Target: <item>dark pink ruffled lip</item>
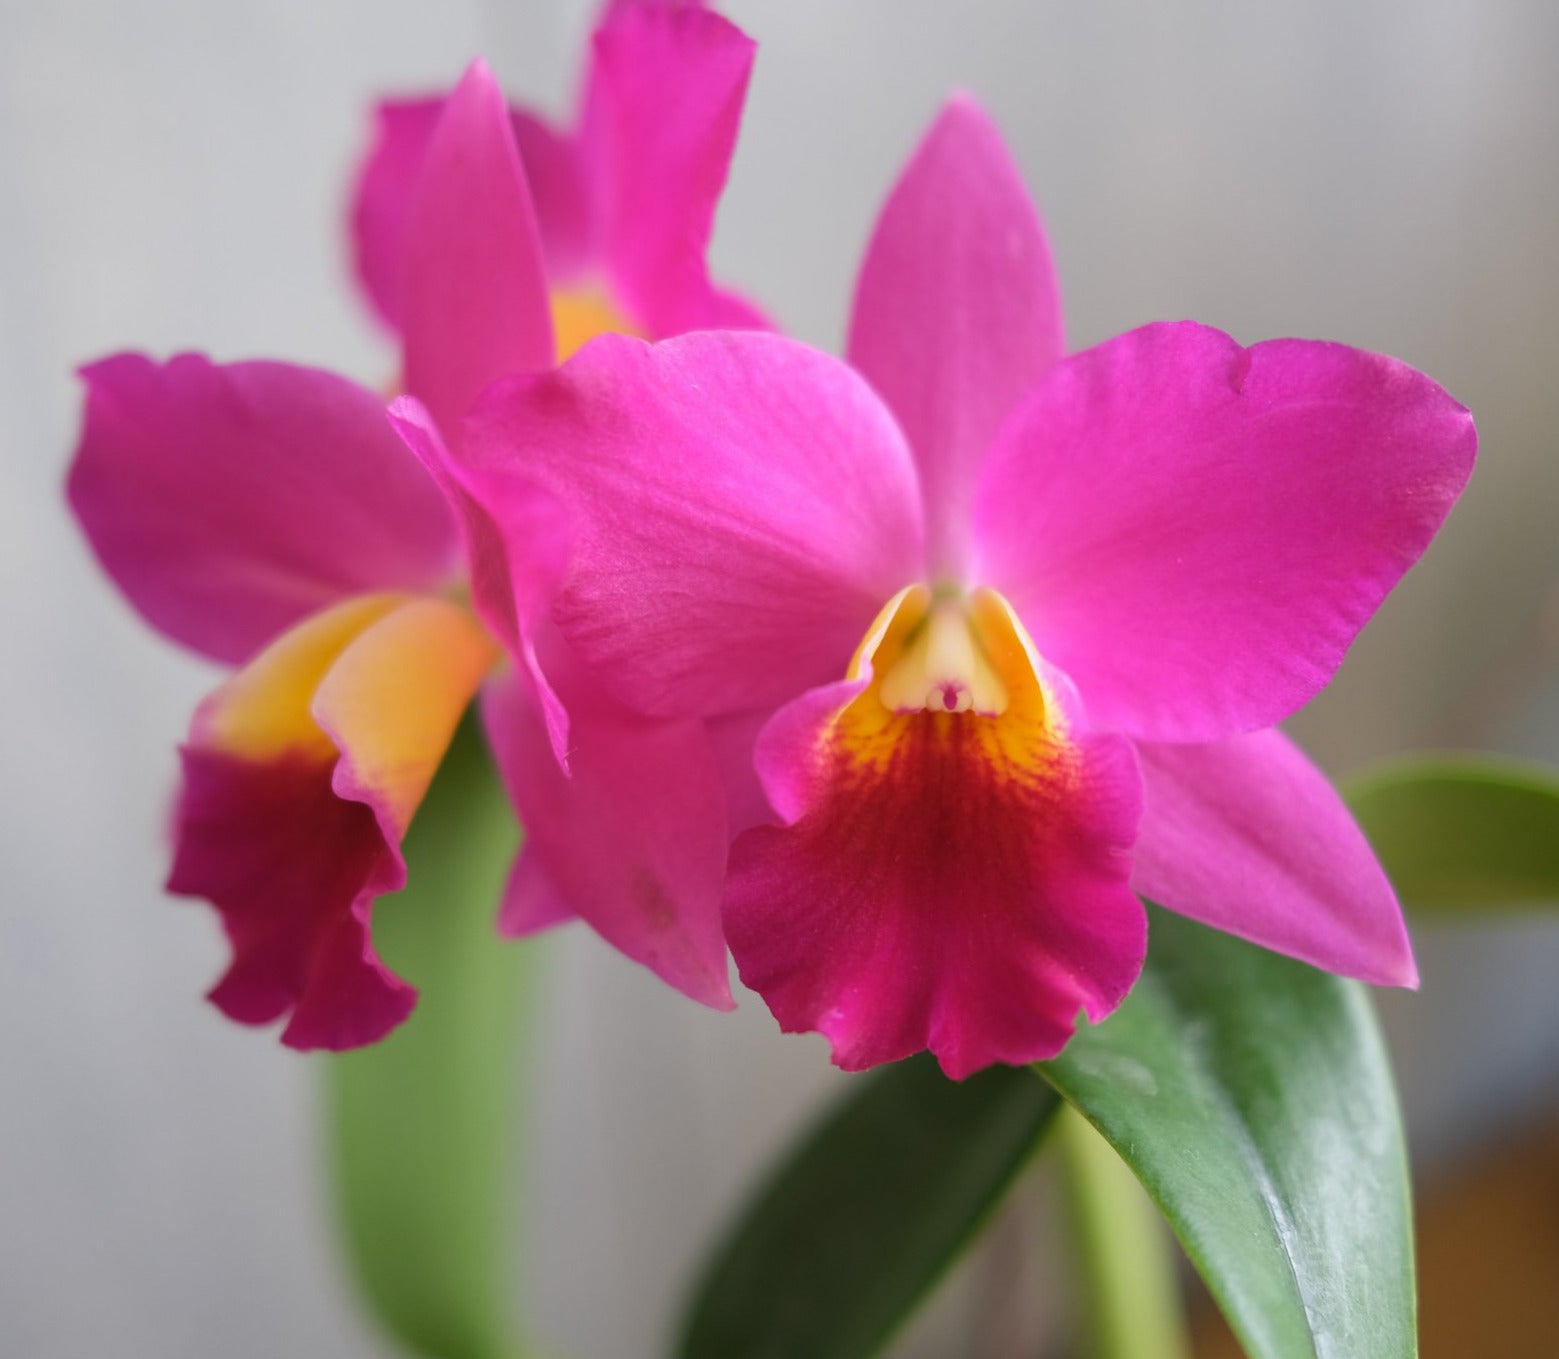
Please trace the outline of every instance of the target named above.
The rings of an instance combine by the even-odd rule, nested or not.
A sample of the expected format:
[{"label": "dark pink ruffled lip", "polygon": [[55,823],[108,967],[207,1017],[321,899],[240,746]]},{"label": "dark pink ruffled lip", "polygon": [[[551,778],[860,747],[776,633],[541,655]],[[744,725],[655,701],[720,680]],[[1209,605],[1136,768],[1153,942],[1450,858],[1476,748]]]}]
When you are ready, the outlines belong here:
[{"label": "dark pink ruffled lip", "polygon": [[405,871],[397,849],[388,844],[369,805],[340,798],[332,789],[332,765],[299,756],[261,763],[187,745],[182,751],[184,781],[176,811],[176,852],[167,887],[171,893],[207,898],[217,910],[233,950],[233,961],[209,997],[230,1019],[260,1026],[289,1015],[281,1040],[295,1049],[346,1049],[379,1040],[410,1013],[417,993],[382,964],[372,944],[368,909],[376,896],[403,886]]}]

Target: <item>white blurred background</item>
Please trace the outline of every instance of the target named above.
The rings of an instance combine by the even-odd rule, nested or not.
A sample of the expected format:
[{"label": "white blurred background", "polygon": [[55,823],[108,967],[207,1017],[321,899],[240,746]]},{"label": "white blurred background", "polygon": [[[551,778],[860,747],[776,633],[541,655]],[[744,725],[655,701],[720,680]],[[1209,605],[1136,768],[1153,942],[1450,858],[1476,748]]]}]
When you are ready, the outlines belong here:
[{"label": "white blurred background", "polygon": [[[517,96],[564,111],[593,7],[586,1],[270,0],[0,0],[0,756],[0,1353],[36,1359],[383,1354],[346,1292],[321,1194],[311,1064],[200,1002],[224,955],[211,912],[162,897],[161,818],[187,713],[214,675],[143,628],[97,573],[66,515],[60,488],[77,421],[74,364],[120,347],[295,358],[380,381],[392,360],[348,289],[341,222],[344,187],[374,93],[447,87],[474,53],[485,54]],[[1002,122],[1048,221],[1078,348],[1149,319],[1194,316],[1252,340],[1289,333],[1390,351],[1433,374],[1478,415],[1483,455],[1472,489],[1440,541],[1359,643],[1336,685],[1294,728],[1334,773],[1382,753],[1428,743],[1489,745],[1559,760],[1559,375],[1559,9],[1547,0],[1322,0],[1288,6],[1206,1],[756,1],[727,8],[760,42],[759,66],[714,252],[721,275],[762,299],[800,337],[835,348],[868,224],[898,165],[950,87],[972,89]],[[700,1012],[576,927],[554,938],[527,1214],[530,1314],[555,1352],[585,1359],[645,1359],[661,1349],[698,1250],[767,1158],[837,1083],[820,1040],[780,1037],[754,997],[733,1017]],[[1420,930],[1423,994],[1385,1000],[1420,1167],[1426,1174],[1474,1140],[1554,1098],[1559,1048],[1559,926]],[[903,1353],[960,1354],[971,1303],[954,1292]]]}]

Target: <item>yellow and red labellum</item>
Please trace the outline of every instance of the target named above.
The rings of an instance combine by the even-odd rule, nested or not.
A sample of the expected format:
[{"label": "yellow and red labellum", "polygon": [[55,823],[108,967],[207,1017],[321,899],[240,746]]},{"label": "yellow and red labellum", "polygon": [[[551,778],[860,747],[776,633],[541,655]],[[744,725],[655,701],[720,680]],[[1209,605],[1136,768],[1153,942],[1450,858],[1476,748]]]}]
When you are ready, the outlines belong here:
[{"label": "yellow and red labellum", "polygon": [[550,298],[557,363],[564,362],[591,340],[608,333],[640,334],[639,330],[628,321],[599,287],[586,286],[580,288],[554,290]]},{"label": "yellow and red labellum", "polygon": [[177,846],[168,890],[209,899],[218,910],[233,949],[233,962],[210,996],[224,1012],[243,1023],[265,1023],[292,1011],[282,1042],[301,1048],[346,1048],[377,1040],[406,1017],[415,991],[384,968],[373,950],[369,912],[374,898],[405,883],[399,844],[480,681],[501,654],[469,609],[449,599],[386,593],[349,599],[310,617],[280,636],[201,705],[183,754],[184,780],[177,812]]},{"label": "yellow and red labellum", "polygon": [[365,630],[408,600],[397,594],[373,594],[350,599],[307,618],[276,639],[252,661],[218,688],[202,705],[195,719],[195,743],[247,761],[260,762],[286,757],[333,761],[339,752],[312,716],[313,695],[337,659]]},{"label": "yellow and red labellum", "polygon": [[1131,748],[1120,738],[1077,731],[1019,619],[1002,596],[985,588],[965,594],[915,584],[893,597],[867,632],[848,674],[865,685],[834,712],[798,705],[791,714],[806,727],[778,728],[766,754],[771,795],[787,807],[788,824],[749,830],[733,846],[724,924],[744,982],[760,993],[787,1030],[818,1029],[830,1039],[839,1065],[855,1070],[929,1047],[957,1078],[993,1061],[1024,1062],[1055,1055],[1070,1034],[1080,1008],[1098,1017],[1118,1003],[1140,965],[1145,926],[1140,904],[1129,888],[1129,849],[1140,813],[1140,785]]},{"label": "yellow and red labellum", "polygon": [[284,762],[330,769],[342,755],[349,759],[354,781],[402,833],[411,819],[479,682],[498,660],[499,650],[469,609],[446,599],[377,593],[350,599],[312,616],[282,635],[209,697],[197,714],[191,737],[196,746],[253,764]]}]

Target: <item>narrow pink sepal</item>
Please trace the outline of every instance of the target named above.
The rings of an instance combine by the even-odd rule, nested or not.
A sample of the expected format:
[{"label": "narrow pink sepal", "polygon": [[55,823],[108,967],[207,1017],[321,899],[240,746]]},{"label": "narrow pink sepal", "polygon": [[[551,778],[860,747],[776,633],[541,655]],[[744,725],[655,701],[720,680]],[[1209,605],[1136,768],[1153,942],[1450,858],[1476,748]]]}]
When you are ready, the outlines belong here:
[{"label": "narrow pink sepal", "polygon": [[240,664],[291,624],[341,599],[367,590],[442,590],[455,571],[458,543],[454,525],[436,488],[386,425],[382,400],[354,383],[322,371],[269,361],[218,365],[197,354],[178,355],[164,364],[128,352],[104,359],[81,370],[87,388],[83,430],[68,480],[68,500],[103,567],[148,622],[177,641],[224,662]]},{"label": "narrow pink sepal", "polygon": [[182,750],[184,779],[176,814],[176,856],[167,886],[172,893],[208,898],[217,907],[233,950],[233,962],[209,997],[230,1019],[247,1024],[267,1024],[291,1012],[281,1040],[294,1048],[343,1050],[379,1040],[407,1016],[415,1003],[416,990],[385,968],[373,947],[368,914],[375,897],[404,886],[404,866],[397,849],[387,845],[373,811],[363,803],[341,799],[332,788],[330,766],[300,760],[259,763],[190,745]]},{"label": "narrow pink sepal", "polygon": [[[372,142],[361,163],[352,194],[350,216],[353,265],[357,279],[378,318],[392,331],[400,331],[409,216],[414,193],[448,95],[384,101],[374,108]],[[549,279],[555,284],[568,282],[586,270],[594,244],[594,229],[587,181],[577,138],[563,134],[530,110],[511,105],[508,114],[530,192]]]},{"label": "narrow pink sepal", "polygon": [[525,108],[510,105],[510,113],[514,135],[533,202],[549,281],[554,287],[566,286],[589,272],[596,248],[596,211],[591,196],[588,172],[578,135],[555,129],[549,122]]},{"label": "narrow pink sepal", "polygon": [[[583,675],[569,683],[567,663],[549,656],[548,671],[565,676],[560,688],[571,714],[569,774],[560,771],[531,693],[514,675],[498,679],[484,691],[483,714],[497,761],[527,834],[527,848],[562,899],[540,910],[544,919],[566,904],[608,942],[691,998],[718,1009],[732,1009],[719,907],[728,838],[725,802],[719,769],[700,723],[639,718],[585,686]],[[537,901],[511,898],[500,921],[505,930],[535,929]]]},{"label": "narrow pink sepal", "polygon": [[780,703],[798,691],[844,671],[856,644],[885,600],[919,574],[921,531],[913,465],[893,419],[860,377],[840,362],[795,342],[757,332],[704,332],[649,345],[621,336],[602,336],[555,372],[497,384],[468,421],[465,458],[479,500],[505,477],[524,475],[556,495],[572,515],[572,566],[555,613],[571,647],[628,705],[661,716],[731,714]]},{"label": "narrow pink sepal", "polygon": [[971,511],[979,465],[1005,416],[1065,351],[1061,307],[1051,254],[1041,223],[996,127],[971,99],[959,96],[947,104],[900,176],[878,219],[857,283],[848,344],[848,360],[869,379],[897,416],[917,459],[926,502],[931,574],[958,576],[968,564]]},{"label": "narrow pink sepal", "polygon": [[1224,333],[1192,322],[1149,325],[1062,361],[1038,384],[1001,431],[981,475],[976,511],[977,579],[1005,593],[1027,623],[1039,652],[1073,677],[1096,724],[1149,740],[1210,740],[1272,725],[1313,697],[1329,680],[1359,630],[1433,537],[1470,475],[1477,441],[1470,414],[1431,380],[1396,360],[1334,344],[1280,339],[1245,349]]},{"label": "narrow pink sepal", "polygon": [[612,5],[596,35],[581,130],[583,154],[598,197],[600,249],[605,270],[624,309],[651,337],[665,337],[693,329],[767,324],[752,305],[712,288],[706,262],[715,210],[729,170],[756,45],[728,21],[695,5]]},{"label": "narrow pink sepal", "polygon": [[938,756],[918,771],[902,751],[885,781],[863,791],[858,773],[837,780],[823,753],[829,721],[861,688],[854,680],[812,691],[780,710],[759,739],[756,761],[770,800],[787,825],[748,830],[732,846],[725,910],[726,932],[743,982],[762,996],[785,1032],[819,1031],[830,1041],[836,1065],[855,1071],[930,1049],[948,1075],[959,1080],[991,1063],[1027,1063],[1056,1055],[1072,1035],[1080,1009],[1097,1022],[1115,1009],[1139,974],[1146,946],[1146,914],[1127,884],[1131,845],[1141,807],[1140,781],[1129,742],[1111,735],[1074,735],[1065,785],[968,784]]},{"label": "narrow pink sepal", "polygon": [[485,64],[475,62],[447,101],[416,184],[407,224],[403,314],[406,388],[429,408],[446,440],[458,440],[461,419],[480,389],[502,375],[548,368],[554,359],[549,290],[535,214],[503,94]]},{"label": "narrow pink sepal", "polygon": [[1147,793],[1132,883],[1140,893],[1181,914],[1332,972],[1380,985],[1416,987],[1418,976],[1399,903],[1368,842],[1333,787],[1294,744],[1275,729],[1204,744],[1137,744]]}]

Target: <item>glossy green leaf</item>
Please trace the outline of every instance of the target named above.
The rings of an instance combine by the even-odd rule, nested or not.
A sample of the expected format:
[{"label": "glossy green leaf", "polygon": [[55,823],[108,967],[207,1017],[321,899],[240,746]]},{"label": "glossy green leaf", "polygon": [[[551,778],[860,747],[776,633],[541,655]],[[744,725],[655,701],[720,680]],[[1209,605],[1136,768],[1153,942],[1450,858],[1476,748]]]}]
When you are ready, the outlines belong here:
[{"label": "glossy green leaf", "polygon": [[518,1100],[523,1058],[520,1013],[533,946],[502,942],[495,933],[495,912],[518,842],[518,829],[473,719],[467,717],[406,839],[409,887],[375,907],[375,940],[388,966],[420,988],[419,1002],[410,1019],[381,1044],[328,1059],[326,1070],[331,1165],[347,1255],[376,1320],[413,1353],[432,1359],[511,1359],[521,1351],[512,1304],[518,1289],[514,1178],[519,1153]]},{"label": "glossy green leaf", "polygon": [[841,1104],[806,1139],[750,1205],[715,1254],[692,1304],[680,1353],[683,1359],[856,1359],[876,1353],[958,1255],[1035,1148],[1060,1101],[1025,1069],[992,1068],[958,1085],[944,1078],[932,1060],[922,1056],[857,1079]]},{"label": "glossy green leaf", "polygon": [[1149,966],[1120,1010],[1102,1025],[1081,1031],[1060,1058],[1038,1068],[1128,1163],[1162,1210],[1252,1359],[1409,1359],[1417,1353],[1410,1201],[1402,1130],[1386,1053],[1363,988],[1151,907]]},{"label": "glossy green leaf", "polygon": [[1347,798],[1405,904],[1421,911],[1460,911],[1485,908],[1559,905],[1559,777],[1537,766],[1484,756],[1439,756],[1401,761],[1352,781]]}]

